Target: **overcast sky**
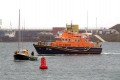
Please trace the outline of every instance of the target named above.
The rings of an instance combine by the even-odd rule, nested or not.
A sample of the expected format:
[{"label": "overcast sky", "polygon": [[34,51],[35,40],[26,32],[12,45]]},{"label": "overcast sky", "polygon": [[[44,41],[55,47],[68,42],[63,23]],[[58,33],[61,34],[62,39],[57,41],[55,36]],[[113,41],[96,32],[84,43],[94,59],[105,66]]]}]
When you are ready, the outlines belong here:
[{"label": "overcast sky", "polygon": [[[2,24],[1,28],[10,28],[10,22],[11,20],[13,30],[18,28],[19,9],[20,9],[21,13],[21,28],[23,25],[25,20],[25,28],[30,29],[52,29],[52,27],[62,27],[66,26],[66,22],[68,24],[70,24],[72,20],[73,25],[74,24],[78,24],[79,26],[79,28],[83,28],[87,27],[87,18],[88,20],[88,28],[96,28],[96,17],[97,19],[97,28],[103,27],[108,28],[109,28],[117,24],[120,24],[120,0],[0,0],[0,19],[2,19]],[[88,13],[88,19],[87,16],[87,11]]]}]

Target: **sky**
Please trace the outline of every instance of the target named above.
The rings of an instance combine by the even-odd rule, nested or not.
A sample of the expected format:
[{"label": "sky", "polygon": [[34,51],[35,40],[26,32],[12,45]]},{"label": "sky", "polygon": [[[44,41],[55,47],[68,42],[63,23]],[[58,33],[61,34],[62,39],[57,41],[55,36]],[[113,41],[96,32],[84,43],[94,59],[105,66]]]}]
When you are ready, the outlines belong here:
[{"label": "sky", "polygon": [[[71,24],[71,20],[73,25],[74,24],[75,24],[79,25],[79,29],[84,29],[88,27],[90,29],[109,28],[117,24],[120,24],[120,0],[0,0],[0,19],[2,19],[2,23],[1,28],[4,29],[10,29],[8,28],[16,29],[18,28],[19,16],[19,8],[20,10],[21,19],[20,22],[20,27],[25,27],[27,29],[52,29],[52,27],[65,27],[67,23],[68,24]],[[10,27],[10,23],[11,21],[11,25]],[[25,22],[25,26],[24,26],[24,22]]]}]

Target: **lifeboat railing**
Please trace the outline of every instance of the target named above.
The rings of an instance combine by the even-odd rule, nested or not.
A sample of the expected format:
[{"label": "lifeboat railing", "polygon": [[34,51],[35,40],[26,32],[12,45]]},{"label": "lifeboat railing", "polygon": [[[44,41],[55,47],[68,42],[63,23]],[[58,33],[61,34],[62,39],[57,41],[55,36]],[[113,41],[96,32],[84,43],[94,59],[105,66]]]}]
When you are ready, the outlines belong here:
[{"label": "lifeboat railing", "polygon": [[46,46],[50,46],[51,42],[46,42],[38,41],[38,45]]}]

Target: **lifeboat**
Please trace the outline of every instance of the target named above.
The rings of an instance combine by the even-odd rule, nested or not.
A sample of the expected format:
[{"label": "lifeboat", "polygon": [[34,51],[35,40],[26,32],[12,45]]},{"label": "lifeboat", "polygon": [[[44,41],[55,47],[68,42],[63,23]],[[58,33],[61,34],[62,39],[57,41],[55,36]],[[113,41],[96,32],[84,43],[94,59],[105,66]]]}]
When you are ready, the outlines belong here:
[{"label": "lifeboat", "polygon": [[50,42],[43,42],[39,41],[38,44],[33,44],[34,47],[39,55],[53,55],[60,54],[58,55],[63,54],[67,55],[74,54],[101,54],[102,50],[101,46],[99,41],[96,42],[96,44],[90,40],[89,36],[88,35],[84,33],[85,34],[81,33],[74,33],[67,30],[64,30],[61,35],[57,36],[56,37],[56,41]]}]

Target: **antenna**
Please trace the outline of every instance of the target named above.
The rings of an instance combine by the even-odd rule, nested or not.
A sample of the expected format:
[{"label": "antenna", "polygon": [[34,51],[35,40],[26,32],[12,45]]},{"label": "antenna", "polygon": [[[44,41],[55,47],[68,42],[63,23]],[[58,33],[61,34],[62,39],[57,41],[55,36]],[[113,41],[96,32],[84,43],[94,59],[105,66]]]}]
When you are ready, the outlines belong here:
[{"label": "antenna", "polygon": [[72,20],[71,23],[71,31],[73,32],[72,24]]},{"label": "antenna", "polygon": [[87,27],[86,32],[87,34],[88,26],[88,10],[87,12]]},{"label": "antenna", "polygon": [[23,25],[22,27],[21,33],[22,37],[21,35],[22,46],[22,50],[23,48]]},{"label": "antenna", "polygon": [[97,16],[96,18],[96,30],[97,28]]},{"label": "antenna", "polygon": [[19,24],[18,28],[19,32],[18,37],[18,48],[20,51],[20,8],[19,10]]},{"label": "antenna", "polygon": [[97,16],[96,18],[96,35],[97,33]]},{"label": "antenna", "polygon": [[24,21],[24,31],[25,29],[25,19]]},{"label": "antenna", "polygon": [[10,27],[12,30],[12,24],[10,20]]}]

